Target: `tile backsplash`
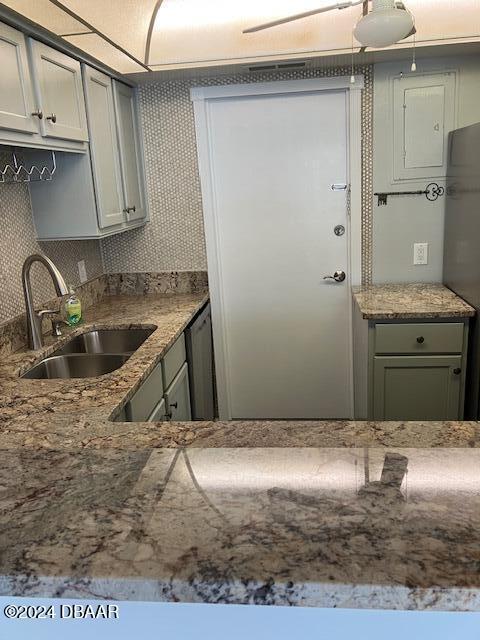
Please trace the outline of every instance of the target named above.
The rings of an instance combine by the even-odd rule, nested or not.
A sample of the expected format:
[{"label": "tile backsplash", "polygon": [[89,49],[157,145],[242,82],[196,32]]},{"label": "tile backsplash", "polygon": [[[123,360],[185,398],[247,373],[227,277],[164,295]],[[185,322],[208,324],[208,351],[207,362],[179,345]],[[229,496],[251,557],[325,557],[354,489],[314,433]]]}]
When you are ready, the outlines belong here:
[{"label": "tile backsplash", "polygon": [[[108,273],[126,272],[206,270],[206,260],[201,191],[198,169],[194,117],[190,91],[191,86],[228,84],[345,75],[350,76],[351,68],[294,70],[276,72],[260,72],[187,80],[147,83],[139,87],[139,103],[145,153],[147,192],[151,221],[147,226],[118,236],[112,236],[101,241],[105,268]],[[373,67],[369,65],[355,67],[355,73],[364,74],[365,88],[362,94],[362,257],[362,280],[367,284],[371,281],[372,233],[373,92]]]},{"label": "tile backsplash", "polygon": [[[51,258],[69,284],[77,285],[79,281],[77,262],[83,259],[86,263],[87,275],[89,279],[103,274],[102,260],[99,242],[95,240],[83,241],[69,241],[37,242],[35,235],[28,187],[23,184],[0,184],[0,323],[24,312],[25,308],[21,278],[22,266],[26,257],[33,253],[42,252]],[[55,297],[55,293],[48,274],[42,265],[35,264],[32,269],[32,286],[36,303],[42,303]],[[4,150],[0,150],[0,165],[8,160],[9,154]]]}]

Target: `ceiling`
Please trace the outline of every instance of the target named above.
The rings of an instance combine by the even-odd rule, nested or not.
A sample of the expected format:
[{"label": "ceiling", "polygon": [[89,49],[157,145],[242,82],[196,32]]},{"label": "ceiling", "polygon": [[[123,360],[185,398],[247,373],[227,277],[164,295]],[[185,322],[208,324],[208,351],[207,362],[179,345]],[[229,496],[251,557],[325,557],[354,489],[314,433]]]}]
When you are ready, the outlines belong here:
[{"label": "ceiling", "polygon": [[[136,74],[170,70],[267,61],[302,57],[341,56],[352,52],[352,27],[361,15],[361,6],[314,16],[253,34],[241,34],[244,28],[273,19],[331,4],[333,0],[244,0],[236,2],[221,0],[5,0],[0,3],[17,12],[97,59],[105,65],[123,74]],[[480,42],[480,0],[406,0],[407,8],[414,14],[417,31],[416,46],[421,47]],[[410,38],[388,50],[412,47]],[[358,52],[359,45],[354,40],[353,44]]]}]

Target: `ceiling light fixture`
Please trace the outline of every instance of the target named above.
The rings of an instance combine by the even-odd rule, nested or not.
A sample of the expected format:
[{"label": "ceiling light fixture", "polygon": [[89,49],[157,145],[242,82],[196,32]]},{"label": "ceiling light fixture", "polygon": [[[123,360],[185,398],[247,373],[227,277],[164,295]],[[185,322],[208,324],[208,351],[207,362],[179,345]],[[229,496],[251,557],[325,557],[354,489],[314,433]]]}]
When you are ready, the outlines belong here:
[{"label": "ceiling light fixture", "polygon": [[354,37],[364,46],[379,48],[389,46],[409,36],[414,29],[414,23],[412,15],[405,7],[403,3],[395,2],[395,0],[372,0],[372,10],[360,19],[354,29]]}]

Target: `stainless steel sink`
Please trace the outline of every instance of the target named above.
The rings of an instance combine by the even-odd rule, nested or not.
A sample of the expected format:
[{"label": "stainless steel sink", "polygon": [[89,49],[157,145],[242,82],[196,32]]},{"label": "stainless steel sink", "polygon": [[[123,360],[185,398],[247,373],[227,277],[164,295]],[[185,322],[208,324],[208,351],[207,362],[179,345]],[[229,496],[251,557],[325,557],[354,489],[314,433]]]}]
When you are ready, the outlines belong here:
[{"label": "stainless steel sink", "polygon": [[153,333],[154,329],[107,329],[90,331],[75,337],[67,343],[61,348],[54,352],[54,355],[73,354],[130,354],[137,350],[149,336]]},{"label": "stainless steel sink", "polygon": [[121,367],[129,358],[129,354],[71,354],[69,355],[59,355],[46,358],[23,375],[22,378],[38,379],[73,378],[82,378],[95,377],[109,373]]}]

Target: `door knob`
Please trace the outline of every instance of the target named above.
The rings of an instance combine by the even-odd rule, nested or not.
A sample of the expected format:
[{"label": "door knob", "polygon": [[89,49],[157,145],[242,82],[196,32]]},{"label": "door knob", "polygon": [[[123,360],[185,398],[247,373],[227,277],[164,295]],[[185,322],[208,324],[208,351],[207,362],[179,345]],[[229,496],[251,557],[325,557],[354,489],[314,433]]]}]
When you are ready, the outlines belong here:
[{"label": "door knob", "polygon": [[342,282],[346,279],[346,275],[344,271],[340,270],[336,270],[332,276],[324,276],[323,280],[333,280],[336,282]]}]

